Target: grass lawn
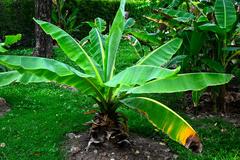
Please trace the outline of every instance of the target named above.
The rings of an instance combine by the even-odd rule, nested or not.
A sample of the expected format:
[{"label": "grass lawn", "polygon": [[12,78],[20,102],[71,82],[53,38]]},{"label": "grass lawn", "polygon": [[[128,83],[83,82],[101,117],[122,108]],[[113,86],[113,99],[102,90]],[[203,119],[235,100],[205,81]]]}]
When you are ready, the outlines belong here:
[{"label": "grass lawn", "polygon": [[[88,130],[82,124],[91,119],[91,115],[86,115],[83,113],[91,110],[94,103],[91,98],[88,98],[84,95],[64,89],[53,83],[47,84],[31,84],[27,85],[19,84],[15,84],[0,88],[0,97],[5,98],[12,107],[12,110],[0,119],[0,144],[5,143],[6,147],[0,147],[0,160],[28,160],[32,159],[51,160],[55,160],[64,159],[64,154],[61,150],[61,146],[64,141],[66,133],[71,132],[80,132]],[[179,155],[179,159],[194,159],[239,160],[240,158],[240,128],[236,128],[231,124],[219,118],[214,118],[198,120],[190,120],[187,116],[180,112],[181,115],[198,131],[203,143],[203,154],[194,154],[171,140],[165,136],[161,134],[162,138],[166,141],[171,149]],[[129,116],[129,125],[130,131],[146,136],[152,136],[157,134],[147,120],[133,112],[123,109],[122,111]],[[117,61],[117,71],[136,62],[136,55],[131,55],[132,49],[127,47],[123,43]],[[181,94],[170,95],[154,95],[155,98],[162,99],[162,102],[170,106],[177,107],[181,104]],[[59,49],[55,49],[56,59],[72,64],[64,57]],[[31,54],[31,50],[18,50],[10,52],[9,54]]]}]

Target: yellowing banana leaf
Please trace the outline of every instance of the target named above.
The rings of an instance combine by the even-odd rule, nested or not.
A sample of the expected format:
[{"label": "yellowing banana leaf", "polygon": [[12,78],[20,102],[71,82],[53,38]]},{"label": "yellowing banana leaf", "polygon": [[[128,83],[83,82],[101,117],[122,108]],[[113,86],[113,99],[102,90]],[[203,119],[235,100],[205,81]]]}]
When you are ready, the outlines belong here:
[{"label": "yellowing banana leaf", "polygon": [[185,120],[172,110],[159,102],[149,98],[143,97],[134,97],[132,98],[128,98],[121,101],[122,103],[132,109],[137,110],[145,116],[151,124],[160,130],[161,130],[165,133],[172,139],[183,145],[187,148],[193,149],[193,151],[197,152],[201,152],[202,148],[202,145],[198,136],[196,132]]},{"label": "yellowing banana leaf", "polygon": [[215,5],[215,15],[217,22],[218,26],[221,28],[226,30],[226,32],[228,32],[232,29],[233,25],[236,21],[237,20],[236,11],[232,0],[216,0]]},{"label": "yellowing banana leaf", "polygon": [[118,85],[119,84],[128,86],[133,85],[141,85],[147,82],[148,81],[155,79],[163,79],[172,76],[176,74],[180,71],[180,67],[177,68],[172,70],[160,67],[151,66],[147,65],[139,65],[131,67],[130,67],[121,72],[114,76],[111,80],[106,83],[107,86],[114,87]]},{"label": "yellowing banana leaf", "polygon": [[182,92],[186,91],[195,90],[193,91],[201,90],[209,86],[213,86],[222,85],[229,82],[233,77],[231,74],[210,73],[209,73],[198,73],[180,74],[166,79],[154,80],[143,85],[129,90],[128,93],[167,93]]},{"label": "yellowing banana leaf", "polygon": [[35,22],[49,35],[54,39],[55,39],[60,47],[69,58],[73,61],[88,74],[96,76],[99,82],[103,81],[102,80],[101,77],[99,73],[100,68],[98,64],[91,58],[81,46],[78,42],[67,33],[63,30],[52,24],[48,22],[43,21],[34,19]]},{"label": "yellowing banana leaf", "polygon": [[178,38],[174,38],[176,39],[171,40],[165,44],[161,46],[147,55],[141,59],[140,60],[137,64],[138,65],[153,65],[158,67],[167,63],[178,50],[180,47],[182,43],[182,39]]},{"label": "yellowing banana leaf", "polygon": [[29,75],[31,74],[38,77],[42,77],[50,81],[54,81],[63,84],[69,85],[78,88],[81,92],[90,94],[92,84],[89,82],[91,77],[92,76],[84,74],[65,64],[51,59],[42,58],[26,56],[0,56],[0,64],[17,71],[22,74],[28,73],[28,76],[23,77],[26,84],[27,83],[31,83],[32,77]]}]

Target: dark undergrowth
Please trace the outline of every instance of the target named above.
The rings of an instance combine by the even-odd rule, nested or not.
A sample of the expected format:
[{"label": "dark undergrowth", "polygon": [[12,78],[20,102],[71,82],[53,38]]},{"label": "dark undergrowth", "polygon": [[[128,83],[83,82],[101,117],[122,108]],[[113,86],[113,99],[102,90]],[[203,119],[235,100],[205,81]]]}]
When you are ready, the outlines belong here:
[{"label": "dark undergrowth", "polygon": [[[11,111],[4,116],[0,118],[0,160],[28,160],[32,159],[49,160],[55,160],[64,159],[64,154],[61,149],[66,133],[73,132],[83,132],[87,130],[83,123],[90,120],[92,116],[83,114],[93,109],[94,100],[78,93],[62,88],[58,85],[53,83],[47,84],[31,84],[27,85],[21,84],[13,84],[9,86],[0,88],[0,96],[6,99],[11,106]],[[178,144],[170,140],[166,135],[159,134],[167,143],[173,152],[177,153],[180,159],[194,159],[239,160],[240,158],[240,128],[236,128],[231,124],[221,119],[216,117],[198,120],[191,120],[188,116],[181,112],[179,112],[198,132],[203,143],[204,148],[202,154],[194,154]],[[133,112],[125,109],[120,110],[129,116],[129,127],[130,131],[148,137],[156,136],[158,134],[150,124],[144,118]],[[123,44],[120,51],[120,58],[116,61],[120,64],[117,66],[118,70],[130,65],[136,62],[136,55],[130,55],[132,49]],[[170,106],[175,110],[181,108],[181,94],[151,95],[156,99],[162,99],[162,102]],[[59,49],[55,49],[55,59],[74,65],[70,62],[64,57]],[[9,53],[10,54],[26,55],[31,54],[31,49],[25,50],[16,50]]]}]

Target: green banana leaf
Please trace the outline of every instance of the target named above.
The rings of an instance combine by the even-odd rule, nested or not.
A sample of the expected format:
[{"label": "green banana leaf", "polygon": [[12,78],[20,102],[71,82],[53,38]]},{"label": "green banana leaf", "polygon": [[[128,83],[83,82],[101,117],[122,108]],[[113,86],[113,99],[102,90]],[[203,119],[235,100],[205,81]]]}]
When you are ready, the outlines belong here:
[{"label": "green banana leaf", "polygon": [[[92,91],[92,85],[90,81],[91,76],[89,75],[84,74],[65,64],[51,59],[42,58],[26,56],[0,56],[0,64],[5,66],[11,69],[16,70],[20,73],[22,74],[26,73],[34,75],[32,76],[42,77],[48,80],[49,81],[53,81],[57,82],[61,84],[64,84],[78,88],[82,93],[90,94]],[[30,75],[29,78],[27,81],[27,76],[25,76],[25,83],[32,83]]]},{"label": "green banana leaf", "polygon": [[179,38],[174,38],[176,39],[171,40],[165,44],[156,49],[138,61],[137,65],[151,65],[156,66],[158,67],[163,65],[169,61],[176,52],[177,52],[181,45],[183,41]]},{"label": "green banana leaf", "polygon": [[209,86],[223,85],[224,84],[229,82],[233,77],[233,76],[229,74],[211,73],[203,73],[199,72],[201,73],[194,73],[182,74],[164,79],[150,81],[150,82],[145,84],[141,86],[136,87],[129,90],[128,93],[133,93],[137,94],[142,93],[168,93],[181,92],[193,90],[198,91],[196,90],[201,90]]},{"label": "green banana leaf", "polygon": [[105,20],[101,18],[97,17],[99,18],[97,18],[94,20],[95,24],[95,26],[99,31],[101,33],[105,31],[107,27],[107,24]]},{"label": "green banana leaf", "polygon": [[105,53],[103,37],[97,28],[93,28],[90,32],[89,34],[89,38],[91,43],[91,50],[90,48],[89,52],[92,53],[92,57],[95,61],[104,66],[105,64],[104,65]]},{"label": "green banana leaf", "polygon": [[8,47],[13,44],[19,42],[17,41],[21,40],[22,36],[21,34],[16,34],[18,35],[9,35],[5,36],[5,39],[3,43],[0,43],[0,53],[3,53],[9,51],[5,48],[3,47]]},{"label": "green banana leaf", "polygon": [[3,53],[7,51],[8,50],[3,47],[4,45],[4,43],[0,43],[0,53]]},{"label": "green banana leaf", "polygon": [[133,25],[137,22],[132,18],[128,18],[125,23],[124,28],[127,29],[131,28],[133,26],[135,26]]},{"label": "green banana leaf", "polygon": [[48,22],[43,21],[34,19],[35,22],[49,35],[55,40],[59,43],[58,44],[60,47],[69,58],[76,63],[79,67],[85,71],[85,73],[96,76],[97,80],[100,82],[102,82],[101,75],[100,77],[99,71],[100,67],[99,66],[86,52],[77,41],[73,38],[67,33],[58,27]]},{"label": "green banana leaf", "polygon": [[206,88],[198,91],[192,91],[192,100],[195,108],[196,107],[200,104],[199,103],[200,99],[203,93],[205,92]]},{"label": "green banana leaf", "polygon": [[27,82],[36,83],[45,82],[49,82],[49,80],[47,80],[47,79],[43,77],[39,77],[27,72],[23,74],[18,72],[19,71],[10,71],[8,72],[1,72],[0,75],[0,79],[1,79],[0,83],[0,87],[8,85],[14,82],[29,83]]},{"label": "green banana leaf", "polygon": [[172,110],[163,104],[159,102],[149,98],[143,97],[135,97],[131,98],[128,98],[121,101],[122,103],[132,109],[137,110],[148,119],[149,122],[158,129],[163,131],[164,132],[172,139],[178,142],[183,145],[187,148],[190,148],[194,146],[199,146],[198,150],[196,151],[201,152],[201,145],[200,140],[196,132],[185,120]]},{"label": "green banana leaf", "polygon": [[119,84],[128,86],[133,85],[141,85],[147,82],[148,81],[155,79],[163,79],[169,77],[170,77],[176,74],[180,71],[180,67],[177,68],[173,70],[168,69],[159,67],[144,65],[140,65],[136,66],[133,66],[128,68],[114,76],[111,80],[104,84],[111,87],[115,87]]},{"label": "green banana leaf", "polygon": [[162,13],[163,13],[171,17],[175,20],[179,22],[188,22],[194,19],[195,17],[192,13],[186,12],[182,10],[178,10],[170,9],[161,8],[159,11]]},{"label": "green banana leaf", "polygon": [[235,23],[237,19],[236,12],[234,5],[232,0],[216,0],[215,5],[215,15],[218,26],[223,29],[227,32],[231,31],[232,28],[234,23]]},{"label": "green banana leaf", "polygon": [[197,27],[201,30],[208,31],[210,31],[216,33],[220,34],[219,33],[221,34],[221,30],[218,25],[210,23],[207,23],[205,24]]},{"label": "green banana leaf", "polygon": [[137,38],[131,35],[126,35],[125,38],[134,49],[138,57],[141,58],[141,57],[144,53],[144,51],[141,44]]},{"label": "green banana leaf", "polygon": [[[171,1],[166,1],[166,2],[165,1],[162,1],[162,2],[165,2],[167,4],[170,3],[169,6],[167,8],[177,8],[179,5],[181,5],[184,1],[181,0],[171,0]],[[171,3],[170,3],[171,2]]]},{"label": "green banana leaf", "polygon": [[216,72],[220,73],[224,73],[225,71],[225,69],[223,65],[217,61],[215,61],[209,58],[205,58],[205,59],[200,60],[205,64],[211,69]]},{"label": "green banana leaf", "polygon": [[132,35],[138,39],[140,41],[146,43],[151,43],[149,44],[154,45],[158,46],[160,43],[160,41],[155,34],[153,34],[145,32],[131,31],[129,30],[125,33]]},{"label": "green banana leaf", "polygon": [[16,34],[18,35],[9,35],[5,36],[5,39],[4,44],[7,46],[9,46],[19,41],[20,39],[21,41],[22,35],[20,34]]},{"label": "green banana leaf", "polygon": [[14,82],[21,77],[21,74],[19,72],[15,71],[10,71],[8,72],[0,72],[0,87],[8,85]]},{"label": "green banana leaf", "polygon": [[126,0],[121,0],[120,8],[119,8],[115,17],[113,23],[111,27],[110,32],[106,41],[106,54],[104,66],[105,80],[110,80],[112,77],[114,72],[115,66],[116,55],[118,50],[119,44],[122,37],[123,32],[125,23],[125,6]]},{"label": "green banana leaf", "polygon": [[203,23],[204,22],[205,23],[209,21],[207,17],[202,15],[197,19],[197,23]]},{"label": "green banana leaf", "polygon": [[181,66],[184,60],[187,56],[188,55],[178,55],[174,57],[170,60],[164,65],[163,66],[163,67],[168,68],[174,67],[177,66]]},{"label": "green banana leaf", "polygon": [[204,43],[206,39],[206,34],[204,32],[200,32],[192,31],[191,35],[190,46],[190,53],[193,55],[199,55],[200,50],[201,50]]}]

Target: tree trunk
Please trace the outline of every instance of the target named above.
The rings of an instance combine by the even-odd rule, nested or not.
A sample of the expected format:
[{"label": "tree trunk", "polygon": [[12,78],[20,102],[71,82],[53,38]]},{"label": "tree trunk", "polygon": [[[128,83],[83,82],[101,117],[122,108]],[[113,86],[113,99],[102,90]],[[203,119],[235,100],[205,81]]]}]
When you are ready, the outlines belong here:
[{"label": "tree trunk", "polygon": [[[45,34],[43,30],[36,24],[35,27],[35,32],[36,42],[35,49],[33,53],[33,56],[45,57],[49,58],[53,56],[52,50],[52,46],[53,46],[51,37]],[[35,0],[35,18],[46,21],[50,22],[51,20],[51,14],[52,4],[52,0]]]},{"label": "tree trunk", "polygon": [[226,101],[225,100],[226,90],[226,86],[224,85],[220,87],[220,91],[218,96],[217,99],[217,105],[220,110],[224,113],[226,114],[227,112]]}]

